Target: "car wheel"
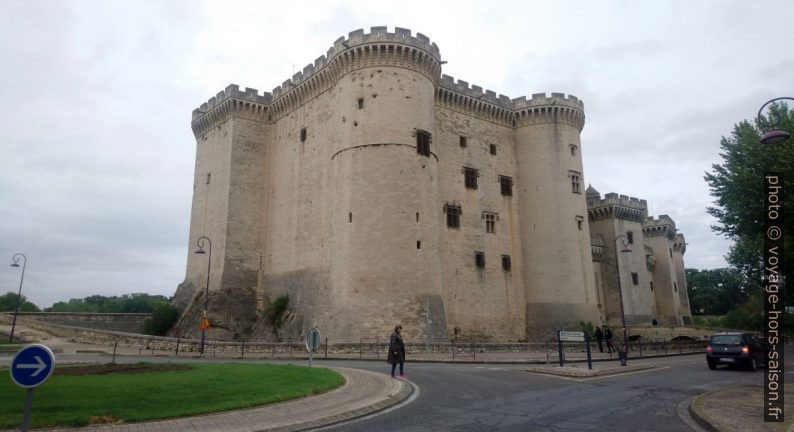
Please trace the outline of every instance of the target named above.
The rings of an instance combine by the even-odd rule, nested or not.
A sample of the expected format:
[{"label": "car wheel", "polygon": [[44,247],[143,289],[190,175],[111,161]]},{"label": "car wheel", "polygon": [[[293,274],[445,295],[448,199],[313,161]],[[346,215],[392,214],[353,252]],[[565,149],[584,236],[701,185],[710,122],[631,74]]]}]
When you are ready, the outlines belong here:
[{"label": "car wheel", "polygon": [[757,362],[755,356],[751,356],[750,360],[748,364],[748,367],[750,371],[756,371],[758,368]]},{"label": "car wheel", "polygon": [[714,370],[715,370],[717,366],[715,361],[711,360],[707,360],[707,362],[709,369]]}]

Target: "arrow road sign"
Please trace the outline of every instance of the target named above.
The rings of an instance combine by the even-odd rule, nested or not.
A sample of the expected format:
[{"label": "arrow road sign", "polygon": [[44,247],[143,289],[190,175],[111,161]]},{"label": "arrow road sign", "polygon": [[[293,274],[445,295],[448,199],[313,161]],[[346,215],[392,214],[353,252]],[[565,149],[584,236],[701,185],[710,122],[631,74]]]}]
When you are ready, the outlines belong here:
[{"label": "arrow road sign", "polygon": [[54,357],[52,351],[46,346],[39,344],[31,344],[22,348],[14,357],[10,366],[10,372],[12,380],[19,386],[25,388],[33,388],[41,384],[48,379],[54,370]]}]

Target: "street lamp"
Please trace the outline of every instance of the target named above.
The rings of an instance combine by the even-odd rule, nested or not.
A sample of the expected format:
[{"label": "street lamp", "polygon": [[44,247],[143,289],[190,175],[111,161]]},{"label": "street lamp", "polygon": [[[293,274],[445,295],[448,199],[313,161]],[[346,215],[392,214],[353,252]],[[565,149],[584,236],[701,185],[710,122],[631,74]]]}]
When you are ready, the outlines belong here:
[{"label": "street lamp", "polygon": [[617,278],[620,304],[621,320],[623,336],[623,347],[622,352],[625,357],[621,360],[621,365],[625,365],[625,358],[627,358],[628,348],[627,331],[626,326],[622,288],[619,266],[619,259],[617,241],[622,238],[624,239],[623,245],[621,252],[627,253],[632,251],[631,246],[626,235],[620,234],[614,239],[615,261]]},{"label": "street lamp", "polygon": [[759,110],[757,117],[757,121],[761,126],[764,133],[760,141],[763,144],[774,144],[784,142],[790,138],[790,134],[784,131],[776,129],[775,128],[781,120],[780,117],[771,112],[770,115],[775,120],[770,124],[766,123],[761,116],[762,112],[766,106],[776,101],[783,100],[794,100],[792,97],[777,97],[779,98],[772,99],[766,102]]},{"label": "street lamp", "polygon": [[24,276],[25,269],[26,265],[26,256],[21,253],[16,253],[12,258],[13,264],[12,262],[11,267],[20,267],[18,263],[21,257],[23,262],[17,301],[14,314],[9,340],[9,343],[13,343],[13,337],[15,329],[15,325],[17,320],[17,316],[19,309],[21,301],[21,293]]},{"label": "street lamp", "polygon": [[205,254],[204,247],[204,240],[209,245],[208,250],[208,259],[206,280],[203,317],[201,327],[201,338],[200,353],[203,354],[205,345],[206,326],[204,324],[207,319],[208,303],[208,296],[209,294],[208,289],[210,277],[211,252],[212,246],[210,239],[205,236],[198,237],[197,243],[198,249],[194,252],[197,254]]}]

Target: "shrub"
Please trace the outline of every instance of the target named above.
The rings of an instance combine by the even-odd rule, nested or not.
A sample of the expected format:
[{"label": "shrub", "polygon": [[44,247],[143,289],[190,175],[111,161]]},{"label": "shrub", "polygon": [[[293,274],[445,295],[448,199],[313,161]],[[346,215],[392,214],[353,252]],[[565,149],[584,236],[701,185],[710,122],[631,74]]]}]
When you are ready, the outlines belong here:
[{"label": "shrub", "polygon": [[162,336],[166,335],[176,322],[180,312],[174,307],[169,304],[162,304],[154,308],[154,310],[151,317],[145,320],[144,325],[144,333],[149,335]]},{"label": "shrub", "polygon": [[267,302],[263,312],[263,317],[273,328],[275,333],[283,326],[283,316],[287,309],[289,302],[289,295],[284,295],[277,298],[272,302]]}]

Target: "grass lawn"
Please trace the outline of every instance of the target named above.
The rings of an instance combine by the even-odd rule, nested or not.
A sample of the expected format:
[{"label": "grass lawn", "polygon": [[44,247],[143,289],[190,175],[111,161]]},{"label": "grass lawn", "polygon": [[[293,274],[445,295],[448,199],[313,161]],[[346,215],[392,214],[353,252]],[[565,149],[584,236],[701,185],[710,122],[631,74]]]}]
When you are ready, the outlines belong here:
[{"label": "grass lawn", "polygon": [[[152,367],[156,370],[158,365],[139,364],[136,373],[112,373],[100,368],[87,375],[58,375],[59,369],[69,368],[61,365],[44,385],[35,388],[30,427],[73,426],[119,422],[135,422],[202,414],[263,405],[324,392],[344,384],[343,376],[324,368],[312,368],[290,365],[221,364],[178,365],[181,370],[167,370],[141,373],[141,368]],[[0,428],[20,427],[26,391],[12,383],[7,369],[2,369],[5,378],[0,379]]]}]

